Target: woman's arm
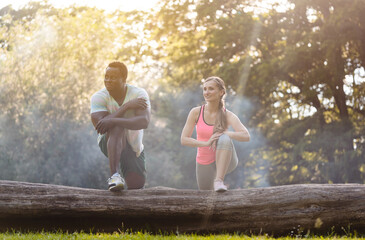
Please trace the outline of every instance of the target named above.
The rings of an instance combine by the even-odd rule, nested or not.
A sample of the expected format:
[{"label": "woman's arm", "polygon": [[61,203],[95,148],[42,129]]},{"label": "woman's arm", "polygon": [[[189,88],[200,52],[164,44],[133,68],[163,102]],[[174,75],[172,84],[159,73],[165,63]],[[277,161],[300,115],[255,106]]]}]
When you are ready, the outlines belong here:
[{"label": "woman's arm", "polygon": [[246,142],[250,141],[250,135],[246,127],[242,124],[240,120],[233,112],[227,111],[227,119],[228,123],[234,130],[235,131],[230,131],[226,130],[224,133],[230,137],[232,139],[239,141]]},{"label": "woman's arm", "polygon": [[212,136],[207,142],[203,141],[199,141],[191,137],[198,117],[200,111],[200,107],[196,107],[191,110],[189,114],[181,135],[181,144],[185,146],[196,147],[206,147],[211,145],[214,140],[218,139],[218,137],[223,133],[213,134]]}]

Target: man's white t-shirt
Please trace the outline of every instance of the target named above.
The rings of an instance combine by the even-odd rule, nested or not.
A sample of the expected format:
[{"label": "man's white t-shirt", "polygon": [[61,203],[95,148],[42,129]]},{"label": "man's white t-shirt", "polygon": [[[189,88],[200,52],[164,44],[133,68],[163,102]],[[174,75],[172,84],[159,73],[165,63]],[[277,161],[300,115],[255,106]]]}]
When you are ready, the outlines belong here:
[{"label": "man's white t-shirt", "polygon": [[[115,112],[123,105],[129,101],[136,98],[142,98],[146,99],[147,103],[147,108],[151,109],[151,106],[148,94],[144,89],[132,85],[126,84],[127,88],[127,92],[124,101],[120,107],[114,99],[109,93],[105,87],[92,95],[91,100],[91,109],[90,113],[105,111],[109,112],[111,114]],[[143,150],[144,146],[142,142],[143,136],[143,129],[139,130],[127,130],[126,134],[127,140],[131,147],[138,157]],[[129,118],[134,116],[134,110],[132,109],[126,112],[123,117]],[[100,141],[102,136],[102,135],[98,134],[98,145]]]}]

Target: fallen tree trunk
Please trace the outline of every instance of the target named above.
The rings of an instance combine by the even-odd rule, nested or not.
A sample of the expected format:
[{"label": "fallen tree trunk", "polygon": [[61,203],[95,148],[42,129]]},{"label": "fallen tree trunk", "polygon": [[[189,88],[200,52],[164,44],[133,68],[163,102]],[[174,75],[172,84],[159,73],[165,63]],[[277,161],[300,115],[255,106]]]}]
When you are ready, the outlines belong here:
[{"label": "fallen tree trunk", "polygon": [[233,190],[223,193],[216,193],[212,191],[182,190],[160,187],[138,190],[125,191],[118,193],[113,193],[106,190],[99,190],[44,184],[40,184],[10,181],[0,181],[0,231],[14,230],[33,231],[50,230],[108,232],[128,229],[155,232],[203,233],[234,232],[250,234],[266,233],[271,235],[306,234],[308,230],[314,232],[328,233],[334,230],[339,231],[343,228],[357,231],[361,233],[365,231],[365,185],[351,184],[322,185],[316,184],[290,185],[275,187]]}]

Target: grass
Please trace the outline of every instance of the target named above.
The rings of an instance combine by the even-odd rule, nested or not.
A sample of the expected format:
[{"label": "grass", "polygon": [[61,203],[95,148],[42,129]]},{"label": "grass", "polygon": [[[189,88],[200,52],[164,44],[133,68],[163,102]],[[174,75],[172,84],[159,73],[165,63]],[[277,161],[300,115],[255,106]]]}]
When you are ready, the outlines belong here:
[{"label": "grass", "polygon": [[269,236],[252,236],[232,234],[208,235],[204,236],[192,234],[188,235],[177,235],[173,234],[167,235],[154,235],[147,233],[140,232],[132,233],[118,233],[116,232],[111,234],[103,233],[90,234],[81,232],[82,233],[65,233],[61,232],[57,233],[42,232],[36,233],[23,233],[13,231],[15,232],[0,233],[0,240],[3,239],[9,240],[14,239],[27,239],[41,240],[50,239],[54,240],[73,239],[82,240],[103,239],[110,240],[114,239],[141,240],[198,240],[245,240],[252,239],[263,240],[267,240],[302,239],[324,240],[331,239],[365,239],[360,237],[352,236],[338,236],[334,235],[324,236],[292,236],[278,238],[274,238]]}]

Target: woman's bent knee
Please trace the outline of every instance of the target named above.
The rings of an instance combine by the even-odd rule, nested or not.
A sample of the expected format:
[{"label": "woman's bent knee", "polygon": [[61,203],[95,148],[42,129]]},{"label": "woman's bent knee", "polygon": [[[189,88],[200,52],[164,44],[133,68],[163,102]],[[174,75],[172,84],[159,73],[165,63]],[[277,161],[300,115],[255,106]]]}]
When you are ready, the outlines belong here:
[{"label": "woman's bent knee", "polygon": [[221,149],[232,150],[233,146],[232,140],[231,139],[228,135],[224,134],[220,136],[217,143],[217,149]]}]

